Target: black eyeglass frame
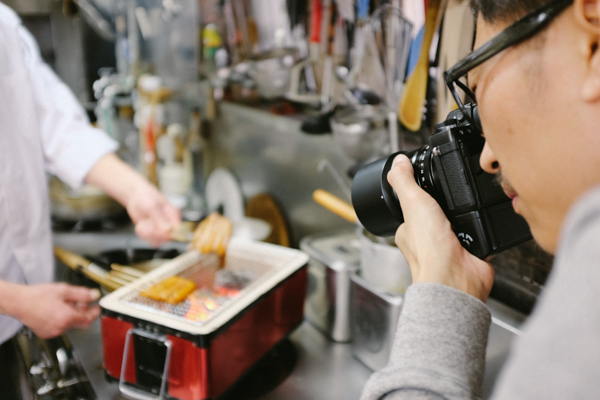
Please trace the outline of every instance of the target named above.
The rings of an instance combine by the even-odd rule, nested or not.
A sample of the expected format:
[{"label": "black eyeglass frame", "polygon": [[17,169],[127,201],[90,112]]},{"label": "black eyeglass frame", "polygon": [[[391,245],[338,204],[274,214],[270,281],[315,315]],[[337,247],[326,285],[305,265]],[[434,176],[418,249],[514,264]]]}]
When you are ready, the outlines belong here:
[{"label": "black eyeglass frame", "polygon": [[[550,22],[570,5],[572,4],[574,0],[558,0],[549,3],[530,13],[515,22],[477,49],[473,51],[443,74],[445,82],[458,106],[464,114],[474,126],[481,130],[478,119],[476,118],[467,110],[460,97],[457,86],[462,89],[469,98],[476,104],[476,99],[474,94],[466,84],[460,81],[460,78],[464,76],[473,69],[502,51],[527,39],[535,35],[547,26]],[[472,107],[474,114],[476,107]]]}]

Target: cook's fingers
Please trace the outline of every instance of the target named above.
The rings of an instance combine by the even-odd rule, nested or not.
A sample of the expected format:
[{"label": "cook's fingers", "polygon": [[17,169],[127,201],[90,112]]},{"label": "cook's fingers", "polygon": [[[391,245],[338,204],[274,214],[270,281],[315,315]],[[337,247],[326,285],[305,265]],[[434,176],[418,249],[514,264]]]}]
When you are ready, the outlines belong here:
[{"label": "cook's fingers", "polygon": [[79,309],[75,307],[73,308],[74,313],[71,320],[70,324],[69,324],[71,328],[78,328],[83,329],[89,327],[92,322],[100,315],[100,307],[96,305],[85,309]]},{"label": "cook's fingers", "polygon": [[91,302],[96,301],[100,298],[101,292],[97,289],[91,289],[84,287],[79,287],[75,286],[65,285],[63,295],[63,297],[66,301],[75,303],[80,302],[87,303]]},{"label": "cook's fingers", "polygon": [[137,236],[151,244],[152,247],[157,248],[161,241],[159,235],[157,235],[155,224],[151,220],[143,219],[136,223],[135,228],[135,232]]},{"label": "cook's fingers", "polygon": [[176,226],[178,226],[181,222],[181,211],[176,207],[175,207],[169,203],[165,203],[161,205],[162,213],[169,226],[170,230],[171,229]]}]

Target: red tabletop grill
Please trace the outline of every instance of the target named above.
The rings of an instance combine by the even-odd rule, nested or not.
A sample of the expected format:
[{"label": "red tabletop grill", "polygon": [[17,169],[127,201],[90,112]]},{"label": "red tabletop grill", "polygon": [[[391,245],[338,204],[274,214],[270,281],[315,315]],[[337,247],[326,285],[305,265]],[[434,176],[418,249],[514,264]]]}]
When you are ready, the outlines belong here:
[{"label": "red tabletop grill", "polygon": [[[305,268],[309,257],[300,251],[259,242],[252,242],[233,239],[229,244],[224,267],[218,269],[219,261],[216,257],[189,250],[136,281],[104,297],[99,303],[102,309],[101,324],[105,371],[109,379],[118,380],[121,393],[127,397],[138,399],[169,399],[192,400],[215,399],[228,388],[271,348],[302,322],[307,276]],[[145,297],[139,293],[173,275],[186,277],[196,282],[196,290],[183,301],[175,305]]]}]

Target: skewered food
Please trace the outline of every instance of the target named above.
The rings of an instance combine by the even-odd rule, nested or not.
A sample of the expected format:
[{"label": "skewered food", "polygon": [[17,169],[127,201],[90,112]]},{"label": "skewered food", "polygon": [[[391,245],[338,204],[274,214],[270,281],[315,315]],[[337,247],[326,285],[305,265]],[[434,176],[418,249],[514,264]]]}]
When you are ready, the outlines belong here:
[{"label": "skewered food", "polygon": [[216,212],[213,212],[199,224],[194,233],[192,241],[192,248],[204,253],[215,253],[224,258],[226,251],[232,232],[232,223],[230,219]]},{"label": "skewered food", "polygon": [[148,289],[140,293],[141,295],[159,301],[163,301],[172,304],[176,304],[182,301],[191,293],[195,290],[196,286],[193,281],[189,280],[189,279],[177,276],[173,276],[159,282]]}]

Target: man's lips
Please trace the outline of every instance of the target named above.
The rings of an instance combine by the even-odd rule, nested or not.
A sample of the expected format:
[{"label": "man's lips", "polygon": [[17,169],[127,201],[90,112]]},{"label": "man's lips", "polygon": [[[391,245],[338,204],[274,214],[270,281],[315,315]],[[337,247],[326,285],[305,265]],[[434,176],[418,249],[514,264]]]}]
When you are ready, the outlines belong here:
[{"label": "man's lips", "polygon": [[504,192],[508,198],[509,197],[512,200],[518,196],[516,192],[514,190],[503,187]]},{"label": "man's lips", "polygon": [[509,197],[512,201],[512,206],[515,211],[516,211],[516,206],[518,195],[514,190],[504,187],[503,188],[504,192],[508,198]]},{"label": "man's lips", "polygon": [[507,197],[512,200],[512,205],[514,210],[516,211],[516,208],[518,196],[517,192],[512,188],[512,186],[506,177],[500,172],[495,175],[496,182],[500,185],[504,192]]}]

